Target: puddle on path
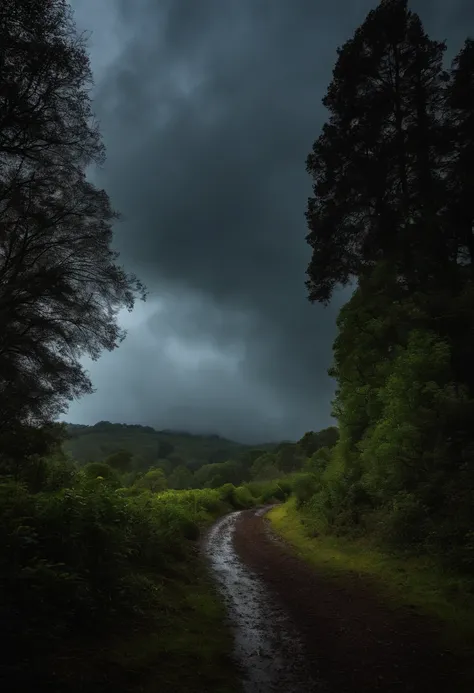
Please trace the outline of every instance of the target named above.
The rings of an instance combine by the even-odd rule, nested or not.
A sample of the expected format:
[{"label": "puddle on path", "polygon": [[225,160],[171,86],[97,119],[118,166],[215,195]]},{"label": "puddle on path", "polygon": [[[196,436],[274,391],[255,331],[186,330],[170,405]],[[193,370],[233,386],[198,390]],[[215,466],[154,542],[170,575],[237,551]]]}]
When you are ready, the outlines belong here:
[{"label": "puddle on path", "polygon": [[[235,656],[243,673],[243,684],[245,693],[310,693],[322,690],[311,677],[299,635],[282,608],[277,605],[260,577],[244,565],[236,553],[233,544],[233,539],[236,523],[242,511],[237,511],[220,519],[210,530],[205,543],[205,550],[225,603],[234,630],[235,644]],[[262,514],[265,508],[256,512]]]}]

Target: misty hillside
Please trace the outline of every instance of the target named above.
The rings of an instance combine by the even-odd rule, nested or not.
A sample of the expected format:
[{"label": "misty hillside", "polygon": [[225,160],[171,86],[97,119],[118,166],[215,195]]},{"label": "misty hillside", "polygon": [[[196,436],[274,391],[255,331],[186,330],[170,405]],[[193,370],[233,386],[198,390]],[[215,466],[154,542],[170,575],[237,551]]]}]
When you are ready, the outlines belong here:
[{"label": "misty hillside", "polygon": [[113,423],[102,421],[90,426],[67,423],[66,426],[70,437],[64,444],[65,451],[81,464],[102,459],[120,450],[126,450],[132,453],[141,467],[146,468],[161,460],[167,459],[176,464],[184,463],[193,470],[205,464],[222,462],[238,457],[247,450],[254,449],[269,450],[275,448],[277,444],[271,443],[255,446],[246,445],[225,439],[215,435],[200,435],[177,431],[164,430],[160,431],[148,426]]}]

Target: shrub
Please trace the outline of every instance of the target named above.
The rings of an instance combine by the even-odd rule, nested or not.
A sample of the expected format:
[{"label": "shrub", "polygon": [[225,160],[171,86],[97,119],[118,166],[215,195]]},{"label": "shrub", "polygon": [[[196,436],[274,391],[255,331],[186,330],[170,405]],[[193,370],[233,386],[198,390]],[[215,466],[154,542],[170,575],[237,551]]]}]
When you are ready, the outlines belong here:
[{"label": "shrub", "polygon": [[231,502],[233,506],[237,509],[241,509],[248,508],[255,504],[255,500],[250,491],[246,486],[241,486],[234,488],[232,495]]},{"label": "shrub", "polygon": [[120,484],[120,477],[116,470],[112,469],[106,462],[90,462],[83,467],[82,473],[84,480],[94,482],[97,480],[103,481],[110,486],[117,488]]},{"label": "shrub", "polygon": [[314,495],[320,487],[320,484],[317,477],[314,474],[308,473],[298,475],[294,480],[293,485],[293,492],[296,498],[296,504],[298,508],[307,503]]},{"label": "shrub", "polygon": [[209,522],[238,498],[241,503],[250,497],[247,491],[228,486],[223,490],[166,491],[160,494],[147,491],[135,496],[128,495],[128,490],[116,489],[104,480],[84,474],[75,488],[46,493],[31,494],[23,484],[12,482],[0,484],[0,580],[4,591],[0,603],[0,615],[11,635],[21,640],[26,633],[57,636],[70,627],[89,629],[111,619],[144,612],[153,612],[153,605],[160,606],[160,590],[152,576],[174,572],[180,563],[187,559],[192,542],[199,537],[200,525]]},{"label": "shrub", "polygon": [[282,485],[281,479],[271,480],[272,481],[261,482],[253,487],[254,492],[258,493],[258,502],[263,503],[267,503],[286,500],[290,492],[290,487],[287,483]]},{"label": "shrub", "polygon": [[379,514],[378,532],[382,540],[386,543],[400,547],[413,547],[422,543],[426,537],[428,528],[428,511],[419,498],[413,494],[405,491],[401,491],[395,495],[391,502],[382,509]]}]

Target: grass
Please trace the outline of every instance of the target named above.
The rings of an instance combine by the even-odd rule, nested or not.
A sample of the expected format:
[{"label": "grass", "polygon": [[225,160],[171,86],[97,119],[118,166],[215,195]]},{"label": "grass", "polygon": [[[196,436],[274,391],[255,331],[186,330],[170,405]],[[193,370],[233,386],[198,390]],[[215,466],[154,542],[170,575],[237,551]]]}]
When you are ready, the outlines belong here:
[{"label": "grass", "polygon": [[118,693],[234,693],[240,691],[238,672],[232,659],[233,638],[226,620],[224,608],[205,567],[199,558],[187,567],[187,573],[164,584],[162,595],[164,608],[145,624],[128,632],[116,633],[97,642],[79,643],[75,648],[69,647],[52,661],[57,674],[58,690],[68,690],[72,693],[112,691]]},{"label": "grass", "polygon": [[394,609],[408,605],[419,613],[436,618],[442,625],[442,630],[447,646],[462,653],[474,647],[474,585],[473,581],[442,569],[430,558],[398,556],[381,550],[366,540],[352,540],[331,536],[320,535],[315,537],[311,529],[311,522],[297,508],[293,497],[287,503],[277,506],[269,512],[268,516],[276,532],[291,545],[299,556],[328,575],[336,579],[350,573],[371,579],[382,595],[386,604]]},{"label": "grass", "polygon": [[135,672],[143,693],[176,692],[186,691],[190,693],[235,693],[239,690],[237,673],[231,658],[233,639],[225,617],[224,609],[214,587],[203,566],[195,566],[192,579],[172,583],[165,588],[164,596],[168,607],[165,621],[161,620],[160,627],[131,639],[121,640],[111,652],[111,661],[127,670]]}]

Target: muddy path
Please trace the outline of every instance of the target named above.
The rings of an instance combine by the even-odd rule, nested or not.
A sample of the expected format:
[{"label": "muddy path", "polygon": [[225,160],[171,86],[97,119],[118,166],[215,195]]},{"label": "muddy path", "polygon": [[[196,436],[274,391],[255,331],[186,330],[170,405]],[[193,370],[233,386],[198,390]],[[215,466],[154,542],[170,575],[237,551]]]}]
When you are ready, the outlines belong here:
[{"label": "muddy path", "polygon": [[206,542],[206,551],[226,605],[233,628],[235,641],[235,657],[241,670],[244,692],[249,693],[285,692],[290,693],[318,690],[309,670],[307,654],[304,649],[300,635],[288,615],[275,598],[267,589],[263,580],[242,561],[236,553],[234,540],[236,527],[241,518],[241,513],[237,512],[222,518],[211,529]]},{"label": "muddy path", "polygon": [[379,692],[428,693],[460,690],[455,680],[460,663],[440,645],[439,627],[408,608],[393,610],[385,604],[374,585],[356,575],[350,575],[338,580],[320,575],[292,553],[291,549],[273,535],[265,518],[265,509],[233,513],[219,520],[211,530],[205,544],[206,552],[226,605],[235,635],[235,656],[241,668],[245,693],[327,693],[364,693]]}]

